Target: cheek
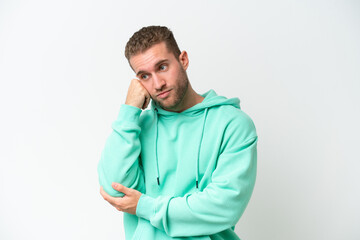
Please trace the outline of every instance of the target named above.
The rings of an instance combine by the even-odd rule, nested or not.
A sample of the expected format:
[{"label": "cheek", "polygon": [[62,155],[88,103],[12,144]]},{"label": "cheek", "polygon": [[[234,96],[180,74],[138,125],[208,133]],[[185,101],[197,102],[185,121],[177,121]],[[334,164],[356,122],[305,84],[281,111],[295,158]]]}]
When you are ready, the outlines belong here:
[{"label": "cheek", "polygon": [[169,79],[174,83],[174,82],[178,81],[179,77],[180,75],[181,77],[181,71],[180,73],[179,69],[172,69],[172,70],[168,72]]}]

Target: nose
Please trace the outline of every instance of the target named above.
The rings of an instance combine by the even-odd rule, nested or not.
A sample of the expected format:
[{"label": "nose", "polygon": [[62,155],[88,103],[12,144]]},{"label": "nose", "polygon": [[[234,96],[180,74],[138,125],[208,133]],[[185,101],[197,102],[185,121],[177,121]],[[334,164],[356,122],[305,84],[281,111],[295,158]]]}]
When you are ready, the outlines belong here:
[{"label": "nose", "polygon": [[166,84],[165,80],[157,74],[154,74],[153,77],[153,82],[154,86],[157,91],[161,91]]}]

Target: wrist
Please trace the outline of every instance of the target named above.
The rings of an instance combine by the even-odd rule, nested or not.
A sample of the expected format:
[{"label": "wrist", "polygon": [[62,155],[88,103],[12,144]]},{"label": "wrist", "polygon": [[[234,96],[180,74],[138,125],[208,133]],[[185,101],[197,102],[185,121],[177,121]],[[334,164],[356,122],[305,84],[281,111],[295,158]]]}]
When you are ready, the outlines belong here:
[{"label": "wrist", "polygon": [[151,218],[155,213],[155,199],[145,194],[142,194],[139,199],[138,204],[137,202],[136,214],[137,216],[145,219],[150,220]]},{"label": "wrist", "polygon": [[125,101],[125,104],[131,106],[141,109],[142,109],[142,104],[141,107],[138,103],[129,101]]},{"label": "wrist", "polygon": [[117,120],[124,121],[128,122],[139,123],[140,115],[142,111],[140,108],[130,105],[126,104],[122,104],[118,115]]}]

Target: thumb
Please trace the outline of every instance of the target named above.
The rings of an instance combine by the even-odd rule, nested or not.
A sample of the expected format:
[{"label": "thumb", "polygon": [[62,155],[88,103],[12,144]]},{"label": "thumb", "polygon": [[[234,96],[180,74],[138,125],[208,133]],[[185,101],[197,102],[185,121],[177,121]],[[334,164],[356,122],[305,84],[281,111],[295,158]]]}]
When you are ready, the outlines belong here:
[{"label": "thumb", "polygon": [[117,183],[112,183],[112,187],[116,190],[125,194],[126,195],[130,193],[130,189],[126,187],[121,184]]}]

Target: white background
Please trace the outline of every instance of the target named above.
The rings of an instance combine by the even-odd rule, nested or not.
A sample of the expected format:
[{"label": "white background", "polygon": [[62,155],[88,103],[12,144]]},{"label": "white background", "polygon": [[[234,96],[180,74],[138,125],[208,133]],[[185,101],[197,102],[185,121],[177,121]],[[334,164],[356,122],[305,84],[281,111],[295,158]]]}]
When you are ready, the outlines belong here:
[{"label": "white background", "polygon": [[181,50],[187,50],[190,60],[188,74],[194,88],[199,94],[213,88],[219,95],[240,98],[242,108],[255,122],[259,136],[258,149],[258,177],[253,195],[247,209],[236,227],[236,231],[244,240],[360,239],[359,148],[360,96],[360,2],[319,0],[295,1],[148,1],[44,1],[0,0],[0,185],[0,239],[124,239],[122,215],[100,197],[96,167],[104,144],[120,106],[125,100],[129,81],[134,76],[124,56],[124,47],[131,35],[143,26],[154,25],[166,25],[173,31]]}]

